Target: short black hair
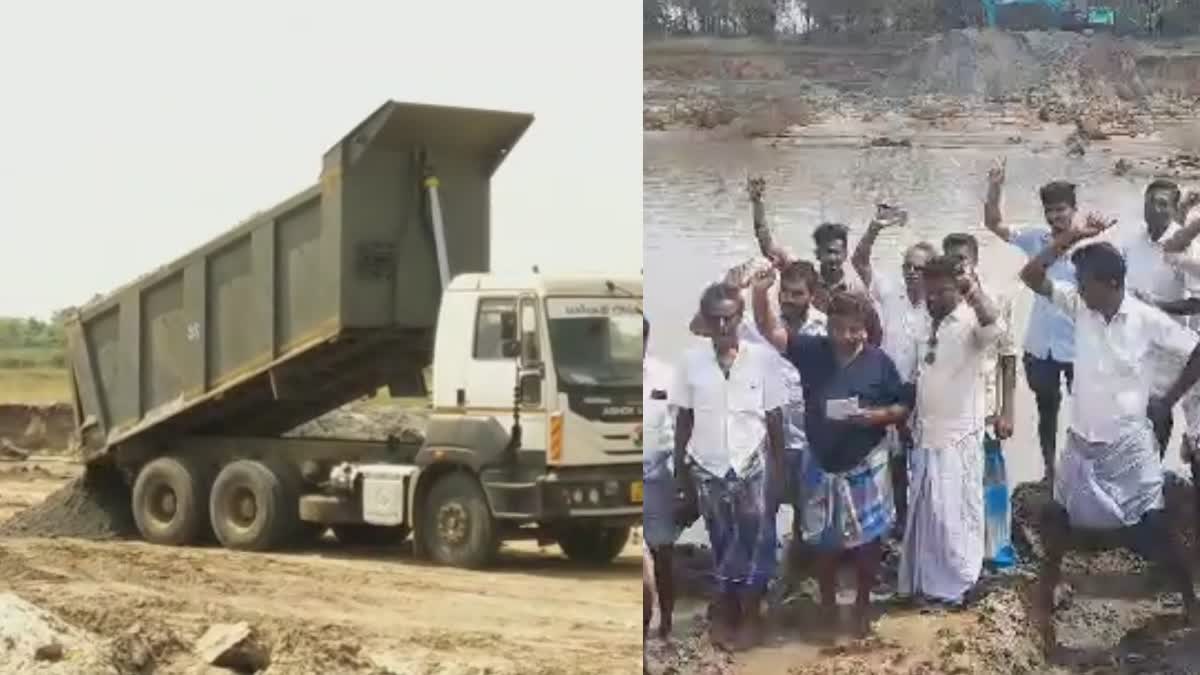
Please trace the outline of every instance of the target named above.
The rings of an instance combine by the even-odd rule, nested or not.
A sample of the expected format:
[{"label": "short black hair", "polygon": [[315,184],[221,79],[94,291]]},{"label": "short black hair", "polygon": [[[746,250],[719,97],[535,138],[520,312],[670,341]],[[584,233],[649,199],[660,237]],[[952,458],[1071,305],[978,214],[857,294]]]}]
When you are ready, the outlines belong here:
[{"label": "short black hair", "polygon": [[1173,181],[1166,179],[1156,179],[1147,186],[1145,193],[1147,197],[1152,193],[1156,191],[1167,191],[1172,193],[1172,203],[1177,206],[1181,197],[1181,192],[1178,184]]},{"label": "short black hair", "polygon": [[926,263],[922,273],[924,279],[956,279],[960,270],[958,262],[954,257],[943,255],[939,255],[934,257]]},{"label": "short black hair", "polygon": [[791,263],[784,267],[781,274],[781,282],[786,282],[790,283],[798,281],[804,282],[810,291],[817,290],[819,283],[819,275],[816,268],[811,262],[804,260],[798,260]]},{"label": "short black hair", "polygon": [[827,222],[819,225],[814,231],[812,235],[815,245],[820,246],[827,242],[840,240],[843,244],[848,242],[848,227],[840,223]]},{"label": "short black hair", "polygon": [[978,240],[973,235],[963,232],[955,232],[945,236],[942,242],[943,255],[953,248],[965,247],[970,251],[975,260],[978,260],[979,254],[979,247]]},{"label": "short black hair", "polygon": [[869,316],[872,312],[870,301],[864,296],[858,293],[846,291],[841,291],[833,294],[828,303],[826,311],[827,316],[834,316],[859,320],[867,324]]},{"label": "short black hair", "polygon": [[1075,266],[1079,277],[1106,283],[1125,284],[1126,264],[1124,258],[1115,246],[1108,242],[1095,242],[1081,247],[1072,253],[1071,260]]},{"label": "short black hair", "polygon": [[721,282],[715,282],[706,287],[701,296],[699,310],[702,315],[707,315],[706,309],[710,309],[713,305],[727,301],[734,301],[738,303],[739,311],[743,308],[744,303],[740,294],[737,289]]},{"label": "short black hair", "polygon": [[905,250],[905,255],[914,251],[922,251],[931,257],[938,255],[937,249],[933,244],[928,241],[922,240],[912,245]]},{"label": "short black hair", "polygon": [[1076,207],[1076,185],[1070,182],[1058,180],[1050,182],[1042,186],[1039,190],[1040,199],[1044,207],[1053,204],[1065,203],[1074,208]]}]

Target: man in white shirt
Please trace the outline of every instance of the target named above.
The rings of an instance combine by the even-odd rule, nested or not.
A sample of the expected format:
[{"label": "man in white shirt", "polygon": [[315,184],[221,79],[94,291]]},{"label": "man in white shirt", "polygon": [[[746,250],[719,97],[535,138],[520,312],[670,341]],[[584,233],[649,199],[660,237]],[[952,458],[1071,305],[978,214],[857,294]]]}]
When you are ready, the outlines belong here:
[{"label": "man in white shirt", "polygon": [[749,647],[763,638],[762,599],[776,569],[777,542],[774,519],[784,477],[784,435],[782,410],[788,400],[775,351],[759,344],[740,340],[737,333],[745,312],[741,297],[731,297],[723,284],[711,284],[701,297],[700,308],[711,341],[688,348],[676,372],[675,383],[668,395],[677,412],[673,461],[680,487],[696,503],[705,522],[713,552],[717,596],[714,603],[712,639],[725,647]]},{"label": "man in white shirt", "polygon": [[[1200,232],[1200,192],[1190,192],[1181,199],[1178,220],[1184,223],[1172,236],[1163,238],[1162,245],[1165,260],[1184,273],[1190,294],[1183,312],[1192,315],[1193,326],[1197,325],[1196,314],[1200,314],[1200,248],[1193,245]],[[1180,452],[1183,462],[1191,466],[1194,497],[1197,514],[1197,522],[1200,522],[1200,414],[1190,420],[1181,445]]]},{"label": "man in white shirt", "polygon": [[[1012,295],[995,282],[983,282],[981,286],[996,310],[1000,333],[984,363],[983,380],[988,431],[985,435],[983,450],[985,462],[985,562],[993,568],[1010,568],[1016,561],[1009,534],[1011,526],[1011,508],[1004,496],[1007,492],[1007,478],[1004,466],[1003,443],[1013,434],[1017,352],[1013,332]],[[979,249],[977,238],[968,233],[951,233],[942,240],[942,250],[945,255],[961,262],[960,283],[965,289],[971,285],[971,278],[977,276]],[[988,494],[995,495],[998,489],[1001,499],[989,501]]]},{"label": "man in white shirt", "polygon": [[[1180,229],[1176,222],[1181,198],[1179,186],[1170,180],[1158,179],[1149,184],[1145,192],[1144,211],[1145,225],[1126,234],[1119,247],[1127,265],[1126,286],[1131,294],[1173,316],[1181,325],[1190,326],[1189,315],[1200,313],[1200,299],[1196,298],[1200,285],[1169,259],[1162,244],[1172,238]],[[1154,372],[1153,392],[1160,396],[1169,387],[1183,363],[1160,350],[1151,352],[1151,361]],[[1200,424],[1200,391],[1193,390],[1184,396],[1181,406],[1187,428],[1191,429]],[[1160,447],[1160,456],[1165,453],[1173,429],[1173,416],[1164,419],[1155,429]]]},{"label": "man in white shirt", "polygon": [[[777,353],[777,367],[783,379],[788,400],[783,409],[785,470],[784,493],[781,503],[792,507],[791,532],[777,532],[781,543],[781,551],[789,552],[788,558],[798,557],[800,551],[786,542],[794,544],[800,541],[798,520],[794,516],[802,503],[799,488],[804,455],[808,445],[804,427],[805,399],[799,371],[762,336],[752,315],[749,305],[739,330],[739,339],[767,347]],[[785,266],[773,287],[776,292],[776,301],[782,321],[789,331],[801,335],[824,336],[827,329],[827,315],[811,305],[812,293],[818,283],[817,270],[808,261],[793,261]],[[750,275],[732,276],[726,278],[726,283],[736,285],[742,292],[742,298],[745,303],[748,287],[754,277]],[[782,514],[779,527],[786,527],[786,514]]]},{"label": "man in white shirt", "polygon": [[960,286],[960,265],[958,260],[939,255],[926,265],[923,276],[929,319],[928,338],[919,343],[914,447],[911,457],[912,472],[911,501],[902,547],[899,580],[899,594],[956,606],[961,605],[981,574],[984,553],[983,478],[982,445],[985,431],[986,405],[983,379],[987,360],[1001,331],[993,305],[972,274],[970,288]]},{"label": "man in white shirt", "polygon": [[[673,548],[680,531],[676,521],[676,488],[671,461],[674,444],[674,410],[670,407],[668,392],[673,379],[670,367],[646,353],[650,329],[650,323],[644,317],[643,366],[643,422],[637,433],[643,448],[643,483],[644,487],[643,524],[644,541],[651,561],[651,584],[644,596],[657,598],[660,612],[659,637],[667,639],[671,633],[674,601],[673,566]],[[652,602],[644,605],[644,639],[652,617]]]},{"label": "man in white shirt", "polygon": [[[1077,276],[1077,288],[1047,278],[1046,270],[1075,244],[1103,233],[1115,223],[1092,214],[1083,225],[1056,234],[1049,245],[1023,268],[1021,278],[1033,291],[1049,299],[1075,320],[1077,382],[1068,436],[1056,473],[1054,500],[1043,515],[1042,534],[1046,552],[1036,595],[1038,618],[1047,651],[1057,643],[1053,623],[1054,590],[1059,580],[1062,557],[1071,545],[1073,528],[1118,531],[1124,543],[1149,558],[1158,560],[1182,594],[1185,615],[1194,622],[1198,616],[1191,574],[1182,544],[1167,520],[1164,501],[1162,465],[1151,420],[1165,417],[1200,377],[1200,339],[1158,310],[1125,293],[1125,260],[1111,243],[1090,243],[1071,253]],[[1187,362],[1162,397],[1154,397],[1154,374],[1146,372],[1145,364],[1153,350],[1161,350]]]},{"label": "man in white shirt", "polygon": [[[872,268],[871,259],[874,244],[880,234],[890,227],[903,226],[905,219],[877,218],[869,224],[866,232],[859,240],[851,259],[852,265],[865,286],[880,318],[883,351],[891,358],[904,383],[913,383],[917,372],[917,346],[929,327],[922,276],[927,262],[937,255],[936,247],[927,242],[918,242],[905,250],[900,269],[900,281],[888,275],[878,273]],[[888,429],[891,477],[898,529],[903,528],[907,517],[909,476],[908,456],[911,451],[912,437],[910,426],[906,423]]]}]

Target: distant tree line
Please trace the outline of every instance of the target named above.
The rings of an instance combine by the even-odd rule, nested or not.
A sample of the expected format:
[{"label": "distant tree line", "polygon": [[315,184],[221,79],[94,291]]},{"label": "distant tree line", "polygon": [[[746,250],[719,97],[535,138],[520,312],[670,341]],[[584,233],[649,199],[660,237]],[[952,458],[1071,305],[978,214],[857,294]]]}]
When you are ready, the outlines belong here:
[{"label": "distant tree line", "polygon": [[65,363],[65,343],[64,320],[70,310],[66,309],[54,313],[49,321],[33,318],[0,317],[0,368],[64,367]]},{"label": "distant tree line", "polygon": [[[885,31],[936,31],[985,25],[984,0],[643,0],[644,33],[649,36],[688,35],[726,36],[768,36],[816,32],[825,33],[877,33]],[[1200,31],[1200,0],[1110,0],[1091,3],[1115,9],[1118,30],[1126,34],[1150,31],[1156,17],[1162,16],[1161,33],[1175,35]],[[1090,3],[1066,1],[1061,5],[1082,9]]]}]

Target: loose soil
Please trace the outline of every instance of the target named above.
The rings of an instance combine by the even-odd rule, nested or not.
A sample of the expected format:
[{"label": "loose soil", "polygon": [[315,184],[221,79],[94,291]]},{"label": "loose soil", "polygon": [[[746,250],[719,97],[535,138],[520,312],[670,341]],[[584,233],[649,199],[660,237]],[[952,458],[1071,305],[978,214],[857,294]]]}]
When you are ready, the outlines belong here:
[{"label": "loose soil", "polygon": [[[272,554],[242,554],[214,547],[174,548],[121,539],[135,534],[124,483],[110,473],[86,471],[62,457],[34,456],[25,461],[0,462],[0,674],[27,672],[184,675],[232,673],[203,666],[192,653],[193,645],[213,624],[247,622],[271,656],[266,675],[301,674],[544,675],[634,673],[640,644],[635,623],[640,605],[635,584],[641,555],[636,537],[613,565],[595,570],[570,563],[558,549],[521,542],[505,545],[496,568],[478,572],[427,565],[414,559],[409,543],[392,548],[348,549],[327,537],[304,549]],[[34,651],[55,641],[65,650],[60,662],[36,661]],[[30,639],[5,641],[8,633],[28,635]]]},{"label": "loose soil", "polygon": [[[1035,517],[1051,495],[1043,484],[1024,484],[1014,492],[1014,541],[1023,563],[1011,572],[985,577],[970,608],[964,612],[924,611],[902,607],[882,598],[877,606],[879,617],[873,636],[856,641],[829,629],[833,618],[818,607],[816,582],[806,577],[797,592],[772,608],[772,635],[765,646],[733,656],[710,648],[706,635],[705,602],[710,561],[703,551],[691,549],[680,552],[677,574],[686,595],[677,614],[677,637],[669,644],[651,638],[646,647],[651,672],[706,675],[782,673],[810,675],[866,673],[1200,673],[1200,629],[1183,627],[1179,619],[1179,597],[1153,567],[1129,551],[1100,549],[1070,553],[1064,563],[1064,583],[1058,588],[1056,621],[1060,646],[1048,661],[1043,656],[1040,639],[1033,630],[1029,598],[1042,548]],[[1193,488],[1183,479],[1169,473],[1168,504],[1178,531],[1183,533],[1196,569],[1200,574],[1200,550],[1197,546]],[[840,610],[846,616],[854,582],[843,578]]]}]

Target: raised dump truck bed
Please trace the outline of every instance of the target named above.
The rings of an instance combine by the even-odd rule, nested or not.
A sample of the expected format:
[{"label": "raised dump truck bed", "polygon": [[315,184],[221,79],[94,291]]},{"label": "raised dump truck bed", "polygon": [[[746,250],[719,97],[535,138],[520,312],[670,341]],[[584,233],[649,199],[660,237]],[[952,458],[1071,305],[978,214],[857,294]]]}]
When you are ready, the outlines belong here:
[{"label": "raised dump truck bed", "polygon": [[155,446],[158,439],[200,435],[274,436],[385,385],[404,392],[423,391],[422,370],[429,362],[442,287],[425,178],[431,171],[440,179],[447,265],[451,274],[487,271],[489,260],[490,177],[533,120],[526,114],[387,102],[324,154],[319,183],[160,269],[84,307],[67,325],[69,363],[84,457],[97,462],[125,445]]}]

